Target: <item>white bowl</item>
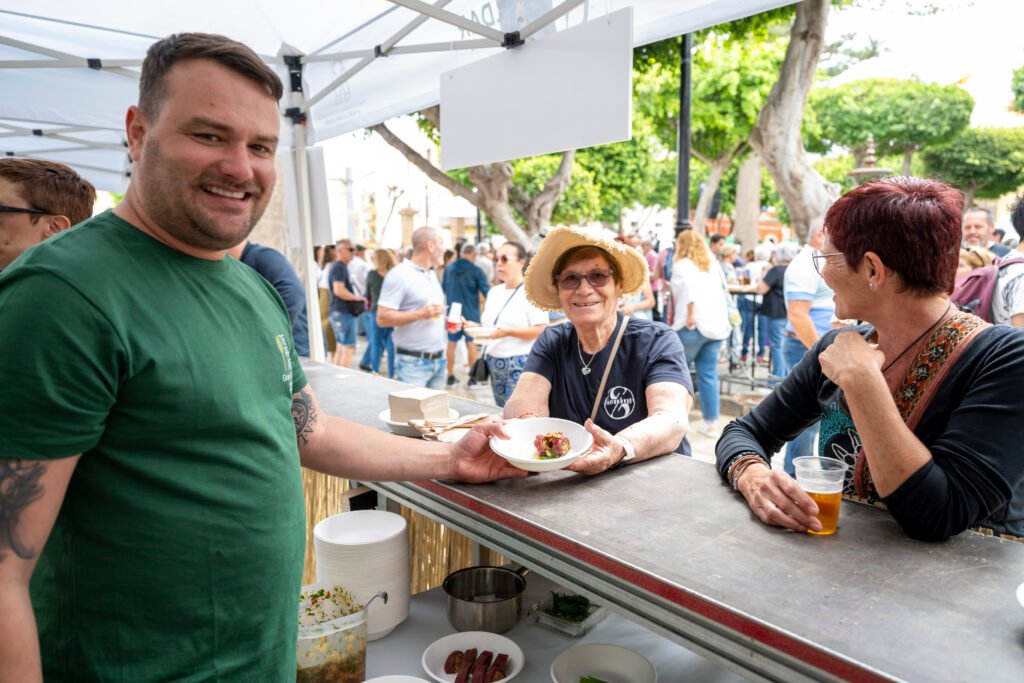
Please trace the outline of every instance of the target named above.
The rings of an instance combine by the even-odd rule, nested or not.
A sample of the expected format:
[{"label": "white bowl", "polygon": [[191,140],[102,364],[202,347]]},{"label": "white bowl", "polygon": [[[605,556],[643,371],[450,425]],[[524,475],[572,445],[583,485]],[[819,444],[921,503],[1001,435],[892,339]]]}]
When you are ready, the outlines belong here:
[{"label": "white bowl", "polygon": [[464,330],[466,334],[475,339],[480,339],[482,340],[491,338],[497,330],[497,327],[491,326],[465,326]]},{"label": "white bowl", "polygon": [[[546,417],[509,420],[504,424],[504,428],[511,438],[506,440],[492,435],[489,441],[491,449],[515,467],[532,472],[542,472],[563,469],[591,448],[593,441],[592,435],[581,425],[565,419]],[[549,460],[541,460],[537,458],[534,443],[536,436],[550,432],[562,432],[570,441],[570,450],[565,456]]]},{"label": "white bowl", "polygon": [[555,659],[551,667],[551,678],[554,683],[577,683],[581,677],[589,675],[610,683],[657,683],[657,673],[653,665],[643,656],[629,649],[617,645],[590,644],[579,646],[564,652]]},{"label": "white bowl", "polygon": [[[404,436],[414,437],[420,437],[422,436],[420,431],[406,422],[396,422],[391,420],[390,408],[387,408],[378,415],[378,419],[387,424],[393,433]],[[449,418],[454,419],[459,417],[459,412],[453,408],[449,408]]]},{"label": "white bowl", "polygon": [[385,675],[383,676],[375,677],[371,679],[367,679],[364,683],[430,683],[427,680],[413,676],[403,675]]},{"label": "white bowl", "polygon": [[509,661],[505,678],[501,679],[503,682],[511,680],[522,670],[525,662],[522,650],[515,642],[505,636],[483,631],[464,631],[446,636],[432,643],[424,652],[421,660],[424,670],[433,678],[442,683],[451,683],[457,674],[444,674],[444,664],[451,651],[477,648],[478,654],[486,650],[491,651],[493,655],[504,654],[508,655]]}]

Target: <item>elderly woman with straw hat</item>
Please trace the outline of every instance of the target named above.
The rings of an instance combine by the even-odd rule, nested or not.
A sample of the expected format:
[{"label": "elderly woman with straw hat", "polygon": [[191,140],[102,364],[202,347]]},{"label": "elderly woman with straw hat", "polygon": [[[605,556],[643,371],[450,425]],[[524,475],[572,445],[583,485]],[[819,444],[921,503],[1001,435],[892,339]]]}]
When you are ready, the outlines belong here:
[{"label": "elderly woman with straw hat", "polygon": [[594,437],[593,449],[568,467],[580,473],[594,474],[631,461],[647,459],[675,451],[689,455],[691,449],[685,437],[693,391],[680,340],[665,324],[630,318],[617,311],[619,297],[639,292],[649,277],[647,262],[637,250],[582,229],[557,227],[542,242],[525,275],[525,295],[536,307],[550,311],[563,310],[568,321],[548,327],[534,344],[516,388],[503,409],[506,417],[554,416],[583,424]]}]

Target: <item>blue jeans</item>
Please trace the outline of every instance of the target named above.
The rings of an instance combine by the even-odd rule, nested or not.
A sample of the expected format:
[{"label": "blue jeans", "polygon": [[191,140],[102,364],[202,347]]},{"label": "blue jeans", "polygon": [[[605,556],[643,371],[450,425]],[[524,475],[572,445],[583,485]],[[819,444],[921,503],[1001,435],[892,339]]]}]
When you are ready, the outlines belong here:
[{"label": "blue jeans", "polygon": [[785,330],[787,322],[787,318],[769,318],[762,315],[762,319],[767,322],[764,326],[767,331],[771,353],[771,358],[770,371],[773,376],[781,378],[788,374],[789,366],[786,360],[784,349]]},{"label": "blue jeans", "polygon": [[346,346],[355,346],[356,342],[356,338],[357,316],[335,310],[329,313],[329,318],[335,337],[337,345]]},{"label": "blue jeans", "polygon": [[388,377],[395,377],[395,353],[392,339],[393,327],[381,327],[376,324],[376,315],[368,313],[364,320],[365,328],[367,333],[368,343],[359,365],[371,368],[373,372],[380,373],[382,355],[386,350],[388,359]]},{"label": "blue jeans", "polygon": [[[785,472],[795,477],[795,471],[792,460],[797,457],[814,455],[814,442],[819,429],[819,422],[815,423],[787,444],[785,456],[784,465]],[[783,348],[786,362],[788,367],[787,374],[797,365],[807,351],[807,347],[797,338],[786,336],[783,342]]]},{"label": "blue jeans", "polygon": [[696,329],[691,330],[684,327],[677,332],[684,348],[687,364],[695,364],[697,379],[697,392],[704,421],[710,422],[718,419],[720,412],[720,404],[717,369],[718,357],[724,340],[712,340],[705,337]]},{"label": "blue jeans", "polygon": [[[764,317],[759,315],[761,305],[744,297],[740,297],[738,303],[738,309],[740,313],[742,322],[742,356],[754,352],[756,343],[756,356],[765,356],[765,336],[763,326]],[[757,318],[757,340],[754,342],[755,332],[755,318]]]},{"label": "blue jeans", "polygon": [[443,353],[439,359],[431,360],[402,354],[397,356],[397,371],[396,380],[410,384],[440,390],[445,389],[446,371],[446,360]]}]

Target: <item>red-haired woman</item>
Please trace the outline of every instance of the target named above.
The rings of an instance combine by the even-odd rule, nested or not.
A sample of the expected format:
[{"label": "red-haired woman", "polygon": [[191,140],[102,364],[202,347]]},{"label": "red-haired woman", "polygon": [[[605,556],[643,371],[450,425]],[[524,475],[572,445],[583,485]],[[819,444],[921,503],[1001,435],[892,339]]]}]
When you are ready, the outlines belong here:
[{"label": "red-haired woman", "polygon": [[825,217],[826,242],[814,262],[835,295],[837,317],[868,323],[825,334],[773,393],[748,415],[728,425],[716,447],[717,465],[722,477],[740,491],[762,522],[798,530],[820,530],[815,504],[788,475],[770,468],[770,455],[814,421],[821,419],[819,454],[849,463],[844,493],[870,503],[881,500],[910,537],[940,540],[977,525],[999,533],[1024,537],[1024,458],[1020,457],[1024,375],[1024,330],[986,323],[955,308],[949,300],[959,259],[962,194],[937,181],[903,177],[878,180],[858,187],[837,200]]}]

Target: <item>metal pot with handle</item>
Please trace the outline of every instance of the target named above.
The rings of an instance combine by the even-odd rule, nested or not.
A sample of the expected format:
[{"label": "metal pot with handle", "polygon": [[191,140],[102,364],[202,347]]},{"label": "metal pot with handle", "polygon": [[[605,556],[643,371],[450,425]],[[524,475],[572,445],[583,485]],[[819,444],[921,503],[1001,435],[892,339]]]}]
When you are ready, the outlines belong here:
[{"label": "metal pot with handle", "polygon": [[462,569],[451,574],[443,581],[443,588],[448,598],[447,615],[450,622],[458,631],[480,630],[496,633],[504,633],[517,625],[522,613],[522,594],[526,587],[525,575],[530,571],[525,567],[515,571],[501,567],[484,566]]}]

